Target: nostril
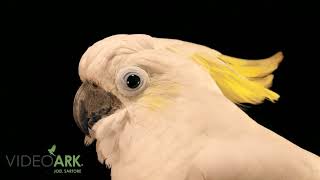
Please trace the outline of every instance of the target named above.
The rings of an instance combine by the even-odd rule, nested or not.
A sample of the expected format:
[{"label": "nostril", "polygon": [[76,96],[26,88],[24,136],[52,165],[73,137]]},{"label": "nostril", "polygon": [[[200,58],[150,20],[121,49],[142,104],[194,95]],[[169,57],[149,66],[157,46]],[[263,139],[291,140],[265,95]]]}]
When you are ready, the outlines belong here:
[{"label": "nostril", "polygon": [[94,88],[98,88],[98,85],[96,83],[92,83],[92,85]]}]

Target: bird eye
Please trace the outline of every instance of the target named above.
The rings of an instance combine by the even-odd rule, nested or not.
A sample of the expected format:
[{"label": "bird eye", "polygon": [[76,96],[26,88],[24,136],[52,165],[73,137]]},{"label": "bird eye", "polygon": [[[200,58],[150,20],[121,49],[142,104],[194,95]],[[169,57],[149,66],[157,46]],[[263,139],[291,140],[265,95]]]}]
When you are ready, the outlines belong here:
[{"label": "bird eye", "polygon": [[117,73],[116,82],[117,90],[118,88],[119,92],[126,96],[133,96],[138,94],[142,92],[146,87],[148,83],[149,79],[148,74],[142,69],[138,67],[134,66],[130,67],[127,67],[122,69]]},{"label": "bird eye", "polygon": [[125,80],[127,85],[130,89],[134,89],[138,87],[139,87],[139,86],[141,82],[141,80],[138,74],[134,73],[128,73],[124,79]]}]

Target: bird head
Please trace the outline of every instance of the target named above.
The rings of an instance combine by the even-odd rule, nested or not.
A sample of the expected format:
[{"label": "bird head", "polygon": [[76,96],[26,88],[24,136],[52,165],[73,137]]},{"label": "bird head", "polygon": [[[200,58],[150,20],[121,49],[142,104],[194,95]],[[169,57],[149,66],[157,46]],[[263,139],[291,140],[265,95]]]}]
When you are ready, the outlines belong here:
[{"label": "bird head", "polygon": [[[78,126],[86,136],[87,143],[97,140],[96,146],[99,161],[112,165],[119,161],[119,154],[123,152],[122,158],[126,158],[126,152],[137,153],[141,147],[145,148],[144,154],[153,153],[157,146],[147,142],[157,141],[164,143],[162,140],[163,134],[171,134],[171,138],[165,138],[167,143],[174,138],[173,133],[182,134],[180,141],[185,141],[211,127],[210,132],[218,133],[231,126],[231,117],[234,112],[243,112],[234,104],[246,103],[257,104],[266,99],[274,101],[280,96],[268,89],[271,85],[273,72],[282,58],[283,54],[279,53],[269,59],[249,62],[223,55],[215,50],[199,45],[177,40],[154,38],[147,35],[116,35],[104,39],[89,47],[82,57],[79,66],[79,74],[82,84],[76,94],[74,101],[74,118]],[[136,149],[130,148],[134,142]],[[132,160],[135,156],[127,157]],[[179,142],[179,137],[174,140]]]}]

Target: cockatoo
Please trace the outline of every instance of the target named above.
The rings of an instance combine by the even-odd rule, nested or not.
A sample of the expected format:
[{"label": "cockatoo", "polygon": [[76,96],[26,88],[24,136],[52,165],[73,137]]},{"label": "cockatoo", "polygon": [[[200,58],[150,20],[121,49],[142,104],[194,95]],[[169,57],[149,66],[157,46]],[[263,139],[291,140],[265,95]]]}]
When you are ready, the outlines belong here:
[{"label": "cockatoo", "polygon": [[269,89],[272,83],[273,77],[272,72],[277,68],[283,57],[281,51],[270,58],[259,60],[248,60],[230,57],[208,47],[178,40],[158,38],[140,34],[134,35],[123,35],[110,36],[89,47],[82,57],[79,64],[79,75],[83,83],[75,96],[73,113],[76,123],[86,135],[84,143],[89,144],[96,140],[96,148],[98,160],[111,168],[111,176],[113,180],[292,180],[320,180],[320,158],[316,155],[301,148],[255,122],[238,106],[244,103],[255,104],[261,103],[265,100],[276,101],[280,96]]}]

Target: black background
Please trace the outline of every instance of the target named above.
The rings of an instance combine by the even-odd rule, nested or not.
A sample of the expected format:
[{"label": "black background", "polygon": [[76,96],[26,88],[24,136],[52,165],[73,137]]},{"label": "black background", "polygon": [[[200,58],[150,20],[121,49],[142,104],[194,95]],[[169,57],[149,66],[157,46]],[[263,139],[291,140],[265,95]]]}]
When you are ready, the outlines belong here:
[{"label": "black background", "polygon": [[[268,57],[278,51],[283,51],[285,58],[276,72],[273,89],[282,96],[277,104],[267,103],[249,108],[246,112],[258,122],[300,146],[320,156],[320,137],[317,99],[318,87],[318,73],[317,66],[319,59],[317,44],[317,32],[316,25],[318,21],[311,5],[305,4],[295,4],[283,1],[261,1],[197,1],[176,3],[159,1],[133,2],[114,2],[110,1],[100,2],[63,2],[51,1],[36,2],[12,1],[2,2],[1,11],[1,72],[1,94],[1,144],[1,175],[4,179],[34,177],[34,178],[105,179],[109,176],[110,171],[97,161],[95,150],[94,146],[88,147],[83,146],[83,136],[74,123],[72,115],[72,106],[74,94],[81,83],[77,73],[79,60],[87,48],[95,42],[105,37],[116,34],[125,33],[129,34],[138,33],[148,34],[157,37],[174,38],[206,45],[228,55],[252,59]],[[4,155],[23,154],[47,154],[47,149],[53,144],[57,144],[57,153],[66,154],[81,154],[81,160],[84,165],[81,175],[54,175],[46,168],[25,168],[9,167]]]}]

